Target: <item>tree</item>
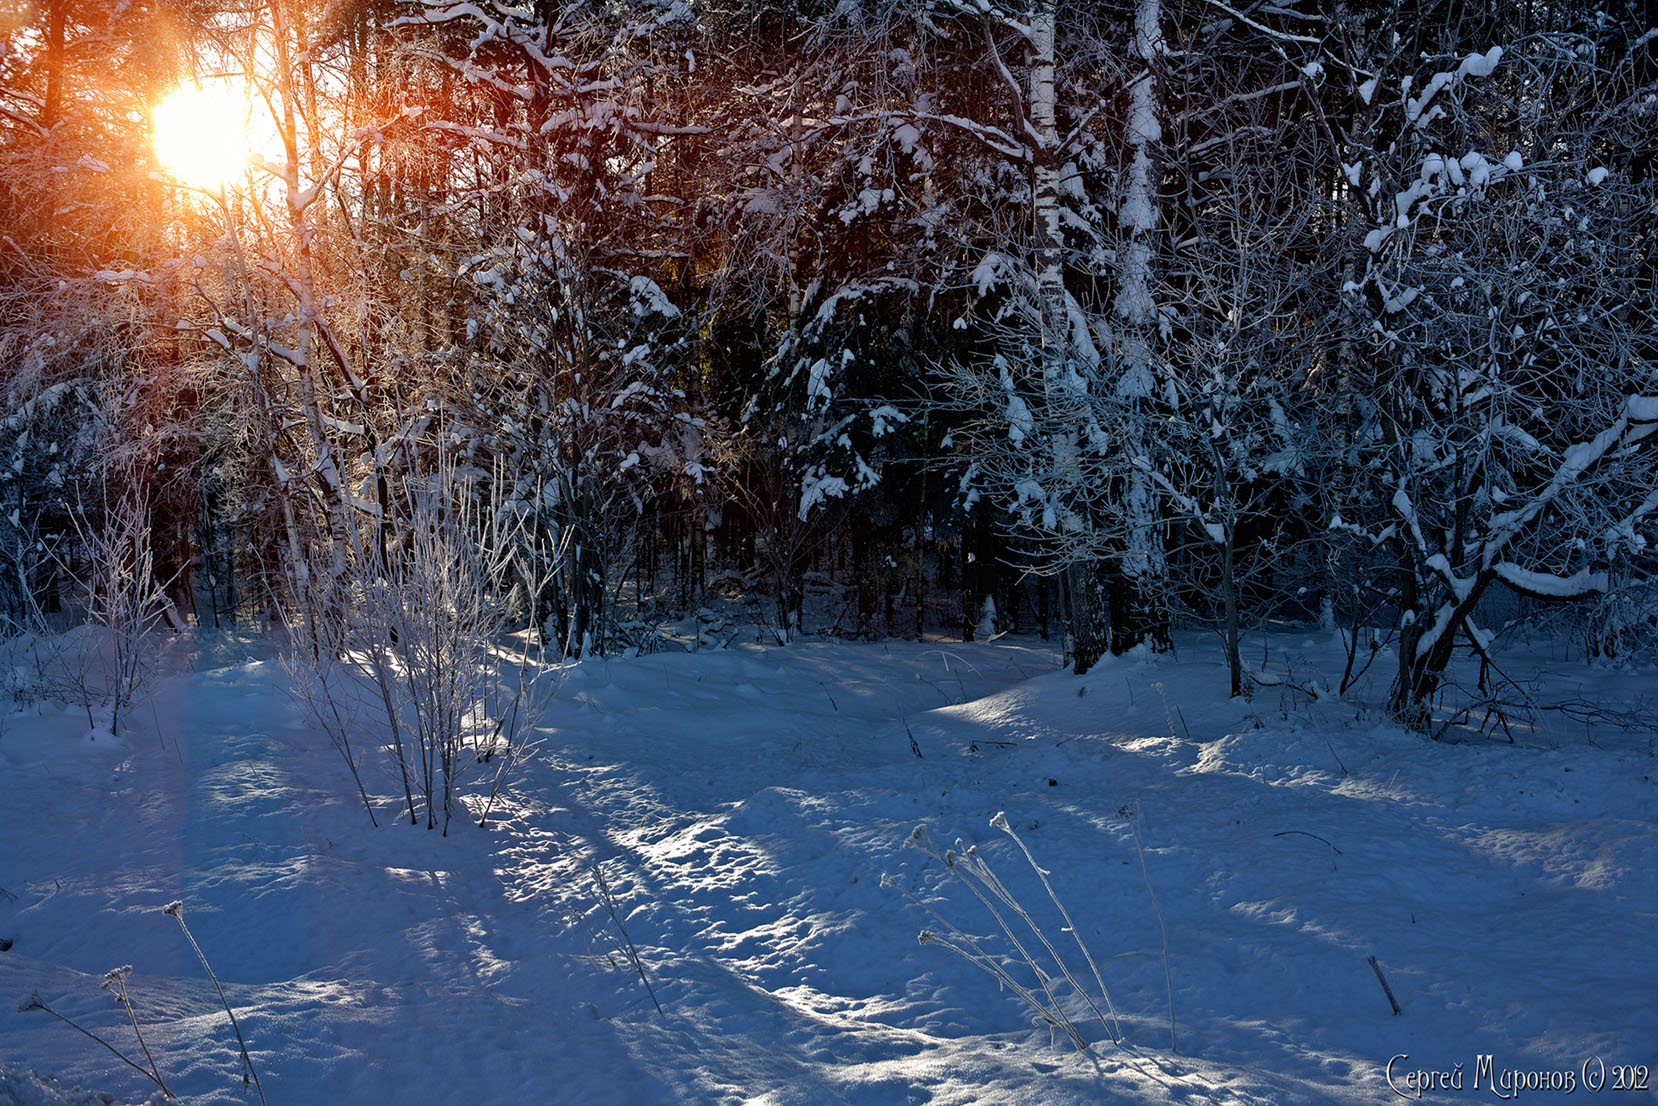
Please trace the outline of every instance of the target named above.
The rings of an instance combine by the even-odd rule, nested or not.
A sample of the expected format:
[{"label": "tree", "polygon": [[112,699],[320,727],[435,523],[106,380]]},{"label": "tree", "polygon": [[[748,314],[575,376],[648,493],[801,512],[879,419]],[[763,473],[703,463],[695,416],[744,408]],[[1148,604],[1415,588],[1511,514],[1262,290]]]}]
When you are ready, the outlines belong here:
[{"label": "tree", "polygon": [[1355,461],[1375,478],[1368,500],[1345,506],[1342,520],[1392,547],[1397,558],[1401,659],[1389,701],[1397,716],[1423,729],[1459,639],[1490,663],[1490,633],[1477,622],[1478,605],[1494,584],[1560,600],[1601,593],[1609,586],[1608,568],[1650,541],[1656,402],[1651,396],[1652,229],[1646,217],[1653,183],[1634,167],[1651,154],[1651,138],[1632,115],[1630,55],[1618,38],[1553,33],[1463,56],[1433,58],[1425,75],[1402,57],[1387,58],[1357,91],[1371,133],[1350,139],[1349,204],[1363,233],[1362,276],[1344,287],[1358,351],[1353,388],[1363,420],[1354,437]]}]

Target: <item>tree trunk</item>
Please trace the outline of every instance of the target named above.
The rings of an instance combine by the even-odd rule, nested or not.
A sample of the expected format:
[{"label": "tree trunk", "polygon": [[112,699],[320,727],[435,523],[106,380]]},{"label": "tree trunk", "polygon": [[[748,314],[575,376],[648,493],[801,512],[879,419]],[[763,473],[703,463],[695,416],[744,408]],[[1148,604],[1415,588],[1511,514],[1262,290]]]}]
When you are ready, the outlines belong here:
[{"label": "tree trunk", "polygon": [[[1081,534],[1093,528],[1081,515],[1081,467],[1075,433],[1084,420],[1082,409],[1086,397],[1078,393],[1078,375],[1069,361],[1072,353],[1060,234],[1061,213],[1055,78],[1056,3],[1044,0],[1032,17],[1029,113],[1035,135],[1033,195],[1043,401],[1049,416],[1054,486],[1049,490],[1062,531]],[[1064,567],[1059,579],[1066,651],[1077,674],[1085,673],[1102,655],[1106,633],[1104,605],[1099,601],[1099,572],[1083,542],[1061,552]]]},{"label": "tree trunk", "polygon": [[1103,600],[1098,562],[1090,559],[1073,562],[1064,572],[1062,599],[1067,608],[1066,616],[1065,651],[1071,662],[1073,674],[1084,675],[1106,652],[1110,643],[1107,633],[1106,606]]},{"label": "tree trunk", "polygon": [[1240,618],[1238,592],[1235,569],[1236,548],[1233,529],[1228,525],[1221,552],[1221,585],[1225,614],[1226,650],[1230,683],[1230,696],[1235,698],[1243,694],[1242,671],[1240,648]]},{"label": "tree trunk", "polygon": [[66,7],[69,0],[49,0],[46,15],[46,87],[41,118],[41,128],[48,131],[60,121],[62,112],[62,99],[64,76]]},{"label": "tree trunk", "polygon": [[[1117,393],[1135,411],[1132,421],[1141,422],[1156,402],[1152,345],[1157,333],[1157,309],[1152,290],[1152,244],[1160,219],[1158,173],[1153,154],[1161,139],[1156,69],[1163,46],[1160,0],[1139,0],[1135,12],[1134,53],[1141,63],[1131,85],[1127,143],[1133,153],[1118,217],[1126,241],[1120,251],[1119,288],[1113,309],[1119,325],[1112,350],[1119,373]],[[1136,468],[1128,473],[1124,495],[1126,533],[1120,573],[1115,581],[1112,605],[1111,650],[1117,655],[1144,643],[1161,652],[1172,646],[1167,612],[1160,593],[1167,573],[1157,496],[1145,474]],[[1126,446],[1131,455],[1145,452],[1133,439]]]}]

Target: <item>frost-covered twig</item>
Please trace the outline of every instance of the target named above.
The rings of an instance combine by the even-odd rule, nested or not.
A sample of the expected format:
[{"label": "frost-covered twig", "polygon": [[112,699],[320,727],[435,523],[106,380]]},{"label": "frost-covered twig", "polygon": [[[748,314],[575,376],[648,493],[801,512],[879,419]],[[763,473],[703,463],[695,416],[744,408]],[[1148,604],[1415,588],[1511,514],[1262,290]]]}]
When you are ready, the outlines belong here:
[{"label": "frost-covered twig", "polygon": [[[985,893],[986,889],[1005,906],[1017,913],[1045,944],[1048,945],[1039,928],[978,855],[975,846],[960,852],[946,850],[941,853],[932,847],[921,828],[917,826],[908,843],[938,860],[986,907],[1010,942],[1031,969],[1048,1000],[1048,1004],[1035,1003],[1039,1009],[1054,1011],[1068,1034],[1080,1041],[1080,1035],[1062,1011],[1052,987],[1052,978],[1030,952],[993,901]],[[1075,990],[1082,993],[1051,946],[1047,948]]]},{"label": "frost-covered twig", "polygon": [[[992,975],[998,982],[1020,997],[1051,1027],[1061,1029],[1080,1052],[1087,1049],[1087,1043],[1048,991],[1049,1002],[1045,1002],[1011,976],[1006,970],[984,951],[975,938],[965,933],[890,875],[883,875],[882,886],[897,889],[946,928],[961,944],[941,936],[933,930],[925,929],[917,935],[921,945],[937,944],[950,949],[971,963]],[[1038,970],[1038,978],[1046,983],[1046,975]]]},{"label": "frost-covered twig", "polygon": [[1149,869],[1134,807],[1126,806],[1119,810],[1119,814],[1125,817],[1129,823],[1141,864],[1144,878],[1161,930],[1165,975],[1169,1006],[1169,1023],[1171,1042],[1171,1052],[1178,1052],[1175,1022],[1173,986],[1167,926],[1149,875]]},{"label": "frost-covered twig", "polygon": [[[1036,863],[1029,849],[1010,826],[1004,812],[998,812],[990,822],[991,827],[1000,829],[1012,837],[1041,881],[1090,967],[1110,1015],[1110,1023],[1106,1023],[1098,1008],[1093,1008],[1112,1037],[1113,1043],[1120,1043],[1122,1038],[1120,1021],[1115,1011],[1098,966],[1082,939],[1080,930],[1074,922],[1049,881],[1047,872]],[[1063,967],[1063,961],[1058,959],[1058,955],[1049,945],[1049,950]],[[1070,980],[1070,973],[1066,968],[1066,975]],[[1087,992],[1078,987],[1086,997]],[[1090,1007],[1094,1005],[1090,997]]]},{"label": "frost-covered twig", "polygon": [[596,863],[591,867],[600,904],[621,936],[624,954],[644,985],[659,1016],[665,1015],[647,973],[641,957],[632,941],[624,918],[621,913],[613,891],[608,882],[601,865]]},{"label": "frost-covered twig", "polygon": [[131,1002],[127,992],[125,984],[132,971],[132,967],[127,965],[107,972],[103,984],[104,989],[111,991],[128,1014],[135,1036],[149,1063],[152,1077],[162,1091],[171,1097],[175,1097],[162,1079],[157,1065],[143,1037]]},{"label": "frost-covered twig", "polygon": [[181,900],[175,900],[163,907],[163,912],[174,917],[199,959],[216,989],[229,1018],[238,1041],[243,1067],[242,1076],[244,1093],[251,1079],[263,1106],[266,1101],[257,1073],[252,1064],[245,1041],[233,1010],[207,959],[183,919],[183,904]]},{"label": "frost-covered twig", "polygon": [[[932,845],[922,827],[916,827],[906,843],[941,862],[991,914],[1011,944],[1035,976],[1041,995],[1018,983],[973,939],[889,876],[883,883],[897,888],[936,919],[961,942],[948,941],[929,931],[923,934],[923,943],[943,944],[996,977],[997,981],[1015,992],[1049,1024],[1064,1031],[1078,1050],[1087,1049],[1087,1041],[1064,1011],[1054,990],[1056,979],[1021,938],[1004,911],[1017,916],[1032,933],[1072,990],[1087,1004],[1115,1044],[1123,1041],[1119,1023],[1099,970],[1063,904],[1021,841],[1019,846],[1043,882],[1091,967],[1109,1017],[1069,968],[1065,960],[1015,894],[1000,879],[975,847],[941,851]],[[1000,813],[991,822],[1019,840]]]},{"label": "frost-covered twig", "polygon": [[144,1068],[107,1041],[54,1009],[36,991],[18,1007],[19,1012],[30,1012],[36,1010],[43,1010],[99,1044],[123,1062],[146,1077],[159,1083],[158,1077]]}]

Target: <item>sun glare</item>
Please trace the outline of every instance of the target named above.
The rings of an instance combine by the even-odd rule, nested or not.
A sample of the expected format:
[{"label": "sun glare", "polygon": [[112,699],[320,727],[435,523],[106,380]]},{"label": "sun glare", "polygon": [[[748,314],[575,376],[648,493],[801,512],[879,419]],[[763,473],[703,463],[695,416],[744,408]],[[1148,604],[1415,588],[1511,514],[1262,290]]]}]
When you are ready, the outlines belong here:
[{"label": "sun glare", "polygon": [[236,177],[245,169],[250,150],[244,101],[238,86],[227,80],[217,80],[198,85],[183,85],[165,97],[154,109],[154,143],[157,156],[184,183],[200,187],[216,187]]}]

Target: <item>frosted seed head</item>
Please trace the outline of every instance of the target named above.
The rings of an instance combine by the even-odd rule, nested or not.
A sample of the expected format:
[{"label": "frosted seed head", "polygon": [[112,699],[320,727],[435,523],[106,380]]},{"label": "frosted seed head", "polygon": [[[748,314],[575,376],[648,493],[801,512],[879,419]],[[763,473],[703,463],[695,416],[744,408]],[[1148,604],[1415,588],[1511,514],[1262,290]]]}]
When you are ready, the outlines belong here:
[{"label": "frosted seed head", "polygon": [[924,826],[918,824],[911,832],[905,842],[906,846],[921,848],[927,844],[927,839]]},{"label": "frosted seed head", "polygon": [[923,929],[918,933],[918,942],[922,945],[927,945],[937,943],[938,939],[937,935],[931,930]]},{"label": "frosted seed head", "polygon": [[183,905],[182,900],[174,900],[163,907],[163,913],[182,918]]},{"label": "frosted seed head", "polygon": [[991,818],[989,825],[992,828],[1011,833],[1011,830],[1005,812],[999,811]]},{"label": "frosted seed head", "polygon": [[38,991],[34,992],[17,1007],[18,1012],[28,1012],[47,1008]]},{"label": "frosted seed head", "polygon": [[889,873],[882,873],[880,880],[880,887],[884,890],[892,889],[897,886],[896,881]]}]

